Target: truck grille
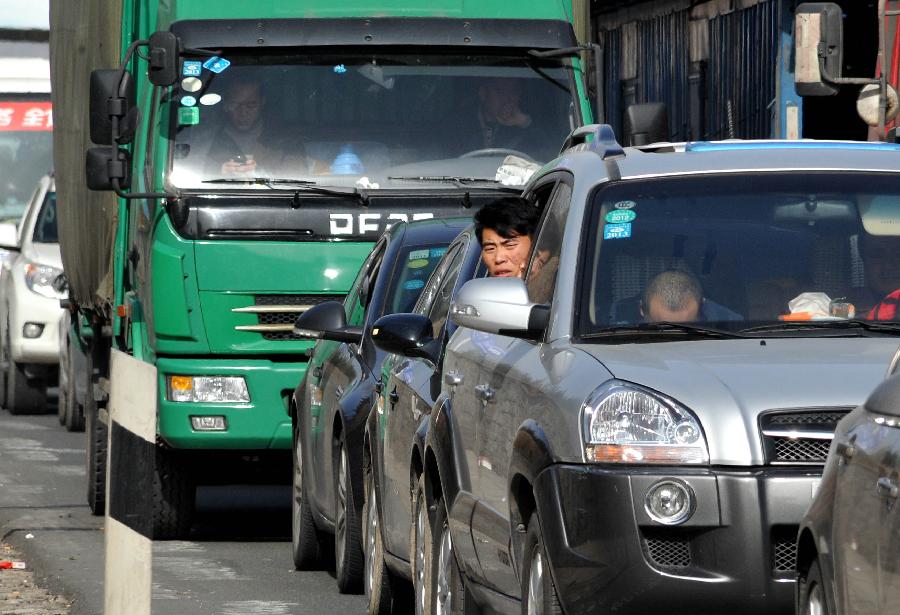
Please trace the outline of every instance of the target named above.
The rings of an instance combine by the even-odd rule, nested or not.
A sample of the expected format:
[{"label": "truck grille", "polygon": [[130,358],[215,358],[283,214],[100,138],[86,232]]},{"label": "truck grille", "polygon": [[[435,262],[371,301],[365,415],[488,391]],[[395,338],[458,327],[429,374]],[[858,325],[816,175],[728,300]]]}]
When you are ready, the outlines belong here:
[{"label": "truck grille", "polygon": [[691,565],[691,557],[690,542],[687,536],[664,531],[643,530],[643,540],[645,552],[651,563],[656,567],[662,569],[671,569],[686,568]]},{"label": "truck grille", "polygon": [[775,410],[761,415],[760,424],[767,465],[797,465],[824,464],[826,459],[836,425],[850,410],[850,408],[812,408],[806,409]]},{"label": "truck grille", "polygon": [[254,299],[254,305],[232,309],[233,312],[252,313],[257,315],[258,325],[246,325],[236,326],[235,330],[257,332],[267,340],[277,341],[288,340],[296,340],[292,333],[294,324],[298,316],[306,310],[315,305],[331,300],[343,301],[344,295],[257,295]]}]

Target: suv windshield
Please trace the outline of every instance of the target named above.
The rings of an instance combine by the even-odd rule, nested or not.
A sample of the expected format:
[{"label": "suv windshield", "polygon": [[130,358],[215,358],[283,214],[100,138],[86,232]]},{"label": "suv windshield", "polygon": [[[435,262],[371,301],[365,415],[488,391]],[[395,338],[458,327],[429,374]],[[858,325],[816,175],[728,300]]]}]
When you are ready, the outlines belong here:
[{"label": "suv windshield", "polygon": [[170,96],[174,148],[170,183],[178,187],[208,187],[211,180],[266,178],[294,179],[324,185],[396,188],[452,188],[477,179],[494,180],[498,168],[509,153],[531,161],[544,162],[556,156],[565,137],[581,120],[573,103],[574,79],[568,60],[538,60],[524,56],[376,53],[310,54],[301,55],[222,55],[230,64],[218,74],[199,65],[208,58],[187,59],[182,68],[185,76]]},{"label": "suv windshield", "polygon": [[59,243],[57,220],[56,192],[49,192],[46,197],[35,224],[32,241],[38,243]]},{"label": "suv windshield", "polygon": [[834,334],[833,330],[885,330],[885,326],[873,327],[873,321],[900,321],[896,306],[900,297],[900,191],[895,177],[869,173],[739,174],[724,176],[699,176],[617,183],[596,193],[588,215],[590,231],[585,246],[585,276],[580,309],[582,335],[651,331],[655,334],[728,332],[745,333],[771,331]]},{"label": "suv windshield", "polygon": [[45,101],[0,100],[0,221],[18,221],[24,212],[32,193],[40,178],[52,169],[52,120],[50,103]]}]

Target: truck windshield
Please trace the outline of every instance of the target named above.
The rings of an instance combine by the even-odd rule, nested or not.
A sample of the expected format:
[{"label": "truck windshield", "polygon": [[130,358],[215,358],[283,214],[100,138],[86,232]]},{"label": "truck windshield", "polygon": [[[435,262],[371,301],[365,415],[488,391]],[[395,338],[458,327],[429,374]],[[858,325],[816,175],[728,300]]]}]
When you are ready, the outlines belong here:
[{"label": "truck windshield", "polygon": [[50,103],[45,101],[0,100],[0,221],[18,221],[24,212],[30,197],[40,178],[50,172],[52,165],[52,120]]},{"label": "truck windshield", "polygon": [[[597,192],[588,215],[590,232],[584,245],[586,266],[581,299],[581,334],[589,338],[615,338],[617,333],[710,333],[710,329],[741,334],[769,331],[803,335],[868,334],[873,330],[891,333],[891,327],[875,323],[900,320],[900,194],[895,175],[821,172],[817,173],[736,174],[622,182]],[[671,323],[693,323],[672,328]]]},{"label": "truck windshield", "polygon": [[212,180],[251,178],[299,179],[317,184],[377,188],[457,188],[463,181],[494,180],[499,166],[509,154],[539,164],[555,157],[566,135],[581,122],[575,102],[574,78],[568,60],[535,60],[525,56],[374,53],[356,54],[317,54],[297,55],[223,55],[216,66],[210,58],[186,59],[181,72],[185,75],[169,94],[173,151],[170,184],[185,188],[209,187]]}]

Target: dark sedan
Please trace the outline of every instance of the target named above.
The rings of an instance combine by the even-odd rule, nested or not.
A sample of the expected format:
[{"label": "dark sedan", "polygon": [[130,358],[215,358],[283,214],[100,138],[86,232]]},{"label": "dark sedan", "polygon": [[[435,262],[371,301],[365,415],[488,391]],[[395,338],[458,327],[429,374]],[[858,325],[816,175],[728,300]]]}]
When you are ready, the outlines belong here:
[{"label": "dark sedan", "polygon": [[448,245],[470,222],[470,218],[455,218],[396,224],[384,233],[365,262],[344,302],[331,301],[313,307],[298,318],[294,333],[307,337],[321,338],[314,349],[306,375],[294,392],[292,400],[293,448],[292,548],[294,564],[298,569],[314,567],[327,555],[329,533],[334,535],[334,553],[337,583],[341,592],[357,591],[362,580],[363,564],[359,523],[362,501],[362,445],[365,423],[375,395],[375,388],[385,353],[376,349],[371,340],[372,323],[383,314],[410,310],[420,295],[430,274],[446,251]]},{"label": "dark sedan", "polygon": [[882,383],[865,402],[841,420],[834,435],[820,486],[800,529],[798,540],[798,612],[802,615],[884,615],[900,613],[900,461],[900,375],[895,375]]}]

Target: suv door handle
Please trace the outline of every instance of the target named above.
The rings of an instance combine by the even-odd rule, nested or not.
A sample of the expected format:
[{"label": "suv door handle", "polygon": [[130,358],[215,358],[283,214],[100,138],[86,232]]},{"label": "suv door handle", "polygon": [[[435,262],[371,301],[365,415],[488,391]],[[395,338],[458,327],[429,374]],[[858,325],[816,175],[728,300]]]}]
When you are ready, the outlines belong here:
[{"label": "suv door handle", "polygon": [[892,499],[897,499],[900,494],[900,487],[889,478],[887,477],[882,477],[877,480],[877,490],[880,495]]},{"label": "suv door handle", "polygon": [[476,397],[486,403],[493,401],[494,395],[494,389],[487,384],[481,384],[474,387],[475,391]]},{"label": "suv door handle", "polygon": [[399,396],[395,388],[389,393],[388,398],[391,404],[396,404],[399,400]]},{"label": "suv door handle", "polygon": [[452,369],[444,374],[444,382],[448,385],[453,386],[460,385],[464,379],[461,373]]}]

